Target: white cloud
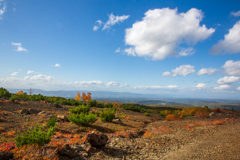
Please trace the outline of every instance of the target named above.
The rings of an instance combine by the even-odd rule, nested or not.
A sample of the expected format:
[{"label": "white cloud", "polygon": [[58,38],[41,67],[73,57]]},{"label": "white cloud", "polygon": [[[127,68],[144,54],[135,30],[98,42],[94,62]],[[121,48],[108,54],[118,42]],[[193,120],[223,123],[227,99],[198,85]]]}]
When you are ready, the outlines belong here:
[{"label": "white cloud", "polygon": [[105,85],[110,86],[119,86],[121,85],[117,82],[109,82]]},{"label": "white cloud", "polygon": [[236,12],[231,12],[231,16],[232,15],[236,17],[240,16],[240,10]]},{"label": "white cloud", "polygon": [[227,61],[226,61],[224,65],[221,67],[225,70],[225,74],[226,73],[229,75],[240,76],[240,61],[238,61],[234,62],[233,60],[229,60]]},{"label": "white cloud", "polygon": [[96,25],[94,25],[93,30],[96,31],[100,28],[99,27],[104,23],[100,20],[98,20],[94,23],[96,23]]},{"label": "white cloud", "polygon": [[[145,17],[143,17],[142,21],[138,21],[133,24],[131,28],[126,29],[125,39],[126,45],[130,45],[131,51],[129,55],[136,55],[142,57],[148,57],[154,60],[162,60],[167,57],[176,56],[186,56],[194,54],[194,49],[191,47],[200,41],[207,39],[215,30],[214,28],[207,29],[205,25],[199,25],[202,20],[203,16],[203,11],[193,8],[185,13],[178,13],[176,9],[162,8],[164,9],[159,9],[149,10],[145,13]],[[184,48],[181,47],[181,44],[191,45],[190,47]]]},{"label": "white cloud", "polygon": [[17,47],[18,48],[13,50],[15,51],[22,52],[23,51],[27,52],[27,50],[21,46],[21,43],[15,43],[13,42],[11,43],[12,45]]},{"label": "white cloud", "polygon": [[136,86],[133,88],[138,89],[176,89],[179,87],[176,85],[169,85],[167,86]]},{"label": "white cloud", "polygon": [[237,90],[240,90],[240,87],[238,87]]},{"label": "white cloud", "polygon": [[109,18],[108,20],[104,25],[104,26],[102,30],[108,29],[112,28],[110,27],[114,25],[117,23],[122,22],[129,18],[131,16],[129,15],[117,16],[113,15],[113,14],[112,12],[109,16],[108,14]]},{"label": "white cloud", "polygon": [[240,52],[240,21],[238,21],[230,30],[229,28],[229,33],[224,35],[224,40],[220,40],[217,44],[213,45],[211,49],[210,48],[210,53],[213,54],[232,54]]},{"label": "white cloud", "polygon": [[133,47],[131,47],[126,49],[123,51],[127,53],[127,55],[136,56],[135,52]]},{"label": "white cloud", "polygon": [[162,76],[171,77],[181,76],[185,76],[189,74],[191,74],[195,72],[194,66],[188,65],[181,65],[181,66],[176,68],[172,70],[172,73],[171,73],[168,71],[163,73]]},{"label": "white cloud", "polygon": [[229,87],[231,86],[224,84],[226,85],[221,85],[217,87],[214,87],[214,90],[223,90],[231,88]]},{"label": "white cloud", "polygon": [[210,75],[211,75],[219,69],[207,68],[202,68],[201,71],[200,69],[196,75],[199,75],[197,76],[205,74]]},{"label": "white cloud", "polygon": [[226,76],[222,78],[221,78],[216,82],[219,84],[228,84],[232,83],[237,82],[240,80],[240,77],[230,76],[232,77]]},{"label": "white cloud", "polygon": [[168,70],[166,73],[165,71],[162,75],[162,76],[171,77],[172,77],[172,75]]},{"label": "white cloud", "polygon": [[207,85],[204,83],[198,83],[196,87],[199,88],[203,88]]},{"label": "white cloud", "polygon": [[10,75],[12,76],[16,76],[18,73],[19,72],[14,72]]},{"label": "white cloud", "polygon": [[54,67],[61,67],[60,64],[55,64]]},{"label": "white cloud", "polygon": [[3,15],[6,11],[7,6],[6,5],[5,0],[0,0],[0,20],[4,19],[2,17]]},{"label": "white cloud", "polygon": [[30,70],[26,73],[29,74],[34,73],[34,71]]},{"label": "white cloud", "polygon": [[120,52],[120,47],[114,51],[117,53]]}]

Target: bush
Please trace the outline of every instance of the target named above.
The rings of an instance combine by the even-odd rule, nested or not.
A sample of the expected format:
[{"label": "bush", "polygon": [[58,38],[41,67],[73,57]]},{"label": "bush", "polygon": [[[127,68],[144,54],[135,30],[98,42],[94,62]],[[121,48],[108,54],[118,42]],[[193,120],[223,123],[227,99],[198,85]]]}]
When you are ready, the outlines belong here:
[{"label": "bush", "polygon": [[143,110],[143,109],[132,104],[127,104],[120,106],[120,107],[126,110],[129,110],[139,112]]},{"label": "bush", "polygon": [[109,103],[103,105],[105,106],[103,107],[108,108],[112,108],[113,106],[113,104]]},{"label": "bush", "polygon": [[12,95],[9,100],[13,102],[14,100],[20,98],[16,95]]},{"label": "bush", "polygon": [[84,113],[84,114],[89,112],[90,111],[90,107],[88,104],[87,106],[81,105],[82,106],[78,106],[74,108],[69,108],[69,111],[74,114],[77,114]]},{"label": "bush", "polygon": [[39,127],[38,128],[38,124],[37,124],[35,129],[31,131],[30,131],[29,127],[28,130],[25,132],[24,132],[22,136],[20,136],[20,132],[18,132],[18,136],[16,138],[17,143],[16,146],[18,147],[22,146],[26,144],[31,144],[38,143],[39,145],[43,145],[49,143],[51,139],[54,134],[54,132],[56,129],[56,124],[54,127],[50,127],[48,131],[46,132],[44,132],[43,126]]},{"label": "bush", "polygon": [[181,118],[181,117],[174,114],[168,114],[166,117],[166,119],[171,121],[180,120]]},{"label": "bush", "polygon": [[100,103],[95,106],[98,108],[104,108],[105,107],[103,103]]},{"label": "bush", "polygon": [[77,124],[88,125],[95,122],[97,119],[97,115],[91,113],[87,114],[86,114],[82,112],[83,113],[77,114],[70,114],[68,117],[71,122]]},{"label": "bush", "polygon": [[11,95],[8,90],[2,87],[0,89],[0,97],[11,97]]},{"label": "bush", "polygon": [[146,112],[143,114],[146,116],[150,116],[150,113]]},{"label": "bush", "polygon": [[99,116],[100,118],[101,116],[101,121],[105,121],[112,122],[112,121],[115,117],[116,112],[116,108],[110,108],[112,109],[107,109],[104,111],[100,111]]},{"label": "bush", "polygon": [[92,102],[91,100],[88,104],[91,106],[89,107],[96,107],[97,106],[97,102],[98,101],[94,100]]},{"label": "bush", "polygon": [[47,127],[50,128],[55,126],[56,124],[57,117],[55,116],[52,118],[50,117],[47,123]]}]

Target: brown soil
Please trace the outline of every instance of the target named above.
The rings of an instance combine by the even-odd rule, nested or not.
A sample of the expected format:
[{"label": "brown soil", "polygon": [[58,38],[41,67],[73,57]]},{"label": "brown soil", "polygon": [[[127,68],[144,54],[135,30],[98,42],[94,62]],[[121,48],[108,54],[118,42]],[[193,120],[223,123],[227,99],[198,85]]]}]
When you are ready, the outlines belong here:
[{"label": "brown soil", "polygon": [[[58,122],[57,130],[67,133],[85,135],[87,131],[96,129],[108,135],[110,139],[109,143],[104,148],[96,148],[85,157],[88,159],[147,159],[205,159],[240,159],[240,116],[231,112],[222,113],[221,115],[218,114],[210,118],[186,117],[179,121],[168,121],[152,113],[151,116],[144,116],[143,113],[136,112],[119,109],[117,114],[124,113],[130,119],[122,119],[123,124],[115,122],[102,122],[98,119],[93,125],[86,127],[73,124],[69,122],[64,123]],[[23,131],[30,127],[34,127],[37,123],[41,124],[45,124],[49,118],[38,115],[25,115],[19,114],[19,110],[26,108],[40,109],[49,113],[54,114],[69,115],[68,109],[70,106],[63,106],[63,108],[56,108],[51,104],[45,104],[41,102],[29,102],[24,104],[1,103],[0,105],[5,114],[0,115],[0,127],[4,128],[4,130],[0,130],[0,143],[15,142],[14,137],[9,137],[3,134],[10,131]],[[162,134],[149,138],[144,138],[141,136],[132,139],[126,138],[116,137],[110,134],[116,131],[131,129],[138,131],[142,129],[151,131],[155,128],[161,126],[165,127],[171,130],[171,132],[166,134]],[[190,130],[183,128],[188,124],[201,121],[212,122],[216,120],[223,120],[229,117],[230,121],[220,125],[211,125],[194,127]],[[97,108],[91,108],[91,111],[98,110]],[[234,121],[231,120],[233,117],[237,119]]]}]

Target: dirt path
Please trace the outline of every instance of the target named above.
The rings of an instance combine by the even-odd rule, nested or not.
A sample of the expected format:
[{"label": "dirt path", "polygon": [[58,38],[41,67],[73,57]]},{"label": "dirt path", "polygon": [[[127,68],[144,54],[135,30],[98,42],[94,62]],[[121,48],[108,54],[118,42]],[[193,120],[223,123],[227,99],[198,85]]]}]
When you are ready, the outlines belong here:
[{"label": "dirt path", "polygon": [[169,152],[161,159],[172,159],[176,160],[191,159],[203,159],[210,160],[208,159],[215,160],[215,159],[222,160],[235,160],[240,159],[240,124],[239,122],[234,124],[215,127],[217,128],[209,134],[204,134],[204,136],[203,137],[199,136],[191,143],[189,143],[185,145],[179,149],[174,151]]}]

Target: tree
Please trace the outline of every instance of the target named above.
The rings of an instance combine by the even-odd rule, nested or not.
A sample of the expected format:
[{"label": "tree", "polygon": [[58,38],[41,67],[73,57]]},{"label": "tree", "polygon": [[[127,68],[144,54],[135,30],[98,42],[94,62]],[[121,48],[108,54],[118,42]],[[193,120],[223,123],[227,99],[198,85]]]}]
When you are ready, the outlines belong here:
[{"label": "tree", "polygon": [[31,88],[30,88],[29,93],[31,96],[33,92]]},{"label": "tree", "polygon": [[18,96],[22,95],[23,93],[23,91],[20,91],[16,93]]},{"label": "tree", "polygon": [[79,92],[78,91],[76,95],[78,96],[75,97],[75,101],[76,100],[80,101],[81,97]]},{"label": "tree", "polygon": [[83,102],[87,103],[91,101],[92,101],[91,94],[89,91],[87,94],[87,96],[83,91],[82,96],[82,98]]}]

